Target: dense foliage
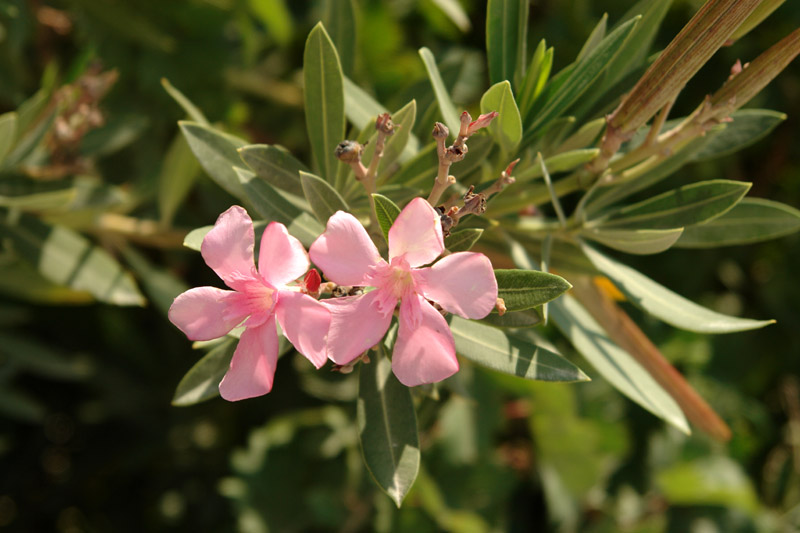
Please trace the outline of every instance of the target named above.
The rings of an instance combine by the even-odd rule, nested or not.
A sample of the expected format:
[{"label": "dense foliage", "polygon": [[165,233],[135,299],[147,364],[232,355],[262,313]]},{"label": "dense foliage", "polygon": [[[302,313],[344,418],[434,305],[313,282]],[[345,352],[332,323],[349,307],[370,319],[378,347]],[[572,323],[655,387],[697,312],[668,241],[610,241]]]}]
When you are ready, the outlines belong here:
[{"label": "dense foliage", "polygon": [[[773,1],[695,2],[477,2],[285,2],[281,0],[148,2],[66,0],[45,5],[14,0],[0,6],[0,462],[0,524],[14,530],[180,530],[647,531],[790,531],[800,525],[800,468],[796,436],[800,407],[795,269],[800,198],[796,145],[798,71],[795,64],[764,88],[797,54],[798,5]],[[362,360],[318,371],[282,340],[275,389],[261,398],[228,404],[216,395],[238,340],[230,336],[192,346],[166,318],[174,297],[193,286],[220,285],[195,252],[218,215],[236,203],[251,211],[259,238],[265,221],[280,221],[308,249],[338,209],[357,214],[381,249],[401,208],[417,195],[445,205],[447,251],[480,251],[491,259],[506,314],[494,312],[479,322],[447,315],[462,368],[444,383],[407,388],[390,376],[395,329]],[[460,110],[500,115],[455,140],[469,145],[465,158],[442,170],[445,139],[470,126]],[[333,148],[346,138],[358,141],[359,161],[337,162]],[[382,150],[381,118],[388,109],[397,128]],[[389,450],[400,444],[414,452],[397,459]]]}]

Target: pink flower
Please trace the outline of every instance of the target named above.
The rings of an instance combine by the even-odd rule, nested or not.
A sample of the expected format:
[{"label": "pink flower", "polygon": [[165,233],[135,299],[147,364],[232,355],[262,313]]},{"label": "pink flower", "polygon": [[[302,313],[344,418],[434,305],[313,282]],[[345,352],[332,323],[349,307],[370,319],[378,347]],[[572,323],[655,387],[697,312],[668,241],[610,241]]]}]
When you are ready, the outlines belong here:
[{"label": "pink flower", "polygon": [[289,234],[283,224],[272,222],[265,229],[262,237],[257,271],[254,262],[254,231],[252,221],[243,208],[234,205],[221,215],[202,243],[201,252],[205,261],[233,291],[211,287],[201,287],[190,289],[177,297],[169,310],[169,319],[192,340],[210,340],[224,336],[244,321],[245,330],[234,353],[230,367],[219,386],[221,396],[227,400],[234,401],[267,394],[272,388],[278,352],[277,322],[290,342],[319,369],[326,361],[325,342],[330,323],[330,311],[319,302],[287,284],[303,275],[309,268],[308,255],[300,242]]},{"label": "pink flower", "polygon": [[465,252],[448,255],[430,267],[418,268],[435,260],[445,250],[439,216],[424,198],[415,198],[399,214],[388,234],[390,263],[382,259],[363,226],[350,214],[340,211],[329,219],[326,230],[310,247],[310,257],[329,279],[340,285],[371,286],[376,288],[363,295],[322,300],[331,309],[332,320],[328,338],[328,355],[336,364],[347,364],[380,341],[388,330],[396,304],[400,301],[399,328],[392,358],[393,372],[404,385],[411,386],[440,381],[454,374],[458,369],[453,337],[443,316],[428,300],[435,302],[447,311],[468,318],[483,318],[496,306],[497,284],[490,261],[484,254]]}]

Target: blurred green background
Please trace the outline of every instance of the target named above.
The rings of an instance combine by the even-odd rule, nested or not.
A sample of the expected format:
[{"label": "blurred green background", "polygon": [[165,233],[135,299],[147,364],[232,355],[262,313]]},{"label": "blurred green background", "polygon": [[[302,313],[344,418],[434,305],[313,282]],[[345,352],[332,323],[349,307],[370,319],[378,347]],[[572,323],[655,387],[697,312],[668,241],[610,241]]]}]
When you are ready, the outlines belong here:
[{"label": "blurred green background", "polygon": [[[701,435],[684,437],[621,396],[600,380],[574,386],[525,382],[466,364],[451,388],[466,394],[445,393],[439,402],[420,397],[418,411],[422,435],[423,471],[400,511],[374,487],[360,460],[356,432],[353,376],[316,374],[290,357],[280,361],[274,392],[264,397],[233,404],[216,399],[189,408],[169,405],[178,381],[200,355],[165,316],[163,306],[121,307],[76,301],[79,297],[47,286],[34,291],[8,277],[0,283],[0,529],[11,531],[636,531],[800,531],[800,283],[800,235],[758,245],[710,250],[675,250],[630,261],[654,279],[705,305],[732,314],[778,320],[775,325],[755,332],[709,337],[674,330],[625,307],[731,426],[735,435],[729,444],[715,443]],[[101,212],[158,221],[158,186],[183,113],[163,88],[160,79],[167,78],[219,125],[254,142],[283,144],[302,160],[309,160],[301,93],[303,44],[309,30],[322,19],[337,44],[337,15],[356,4],[359,26],[353,46],[339,49],[345,73],[390,109],[397,109],[429,83],[416,49],[427,45],[436,55],[455,100],[473,111],[488,82],[484,57],[485,4],[478,0],[460,0],[467,20],[447,16],[448,0],[290,2],[279,0],[0,0],[0,113],[13,110],[42,87],[55,88],[113,68],[119,77],[98,105],[105,121],[64,155],[66,169],[39,180],[50,183],[78,175],[103,185],[107,199],[72,223],[101,245],[114,240],[92,225]],[[748,106],[782,110],[790,116],[771,136],[737,154],[685,168],[694,179],[728,178],[754,182],[750,194],[800,207],[800,64],[795,63]],[[529,50],[543,37],[555,48],[555,71],[571,62],[604,11],[615,24],[633,1],[537,0],[531,3]],[[688,86],[677,103],[673,116],[685,115],[720,84],[737,58],[749,60],[800,25],[800,3],[788,2],[744,39],[720,51]],[[191,286],[219,283],[196,253],[148,240],[113,248],[143,286],[180,280]],[[211,223],[233,201],[199,170],[194,189],[163,229],[164,236]],[[663,48],[702,3],[694,0],[675,0],[653,49]],[[415,132],[427,138],[430,122]],[[0,183],[3,195],[16,182]]]}]

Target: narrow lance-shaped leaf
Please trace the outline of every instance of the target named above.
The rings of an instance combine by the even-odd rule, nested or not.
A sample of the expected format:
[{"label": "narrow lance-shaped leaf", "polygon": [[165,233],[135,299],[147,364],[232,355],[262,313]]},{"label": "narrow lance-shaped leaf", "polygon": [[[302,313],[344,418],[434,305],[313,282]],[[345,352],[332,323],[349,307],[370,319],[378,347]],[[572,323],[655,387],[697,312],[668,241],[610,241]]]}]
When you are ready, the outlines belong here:
[{"label": "narrow lance-shaped leaf", "polygon": [[549,77],[552,66],[554,51],[552,47],[547,50],[545,40],[542,39],[536,49],[532,57],[531,62],[527,70],[524,78],[518,89],[518,100],[520,112],[522,117],[528,117],[533,104],[541,93]]},{"label": "narrow lance-shaped leaf", "polygon": [[179,125],[191,149],[204,169],[213,180],[224,189],[235,197],[244,202],[246,197],[233,166],[242,165],[237,150],[248,143],[244,140],[198,123],[187,121],[180,121]]},{"label": "narrow lance-shaped leaf", "polygon": [[686,228],[674,247],[683,248],[708,248],[755,243],[792,234],[800,230],[800,211],[790,206],[770,200],[754,198],[745,198],[723,215],[705,223]]},{"label": "narrow lance-shaped leaf", "polygon": [[617,209],[599,219],[587,222],[587,225],[603,228],[656,229],[667,229],[683,227],[705,222],[723,214],[741,200],[750,188],[750,183],[726,180],[709,180],[680,187],[640,202]]},{"label": "narrow lance-shaped leaf", "polygon": [[600,20],[584,43],[576,58],[578,62],[594,50],[606,35],[608,17],[608,13],[604,13]]},{"label": "narrow lance-shaped leaf", "polygon": [[250,171],[237,167],[236,171],[252,205],[267,220],[280,222],[286,225],[289,232],[297,238],[307,247],[324,231],[324,227],[311,215],[302,211],[287,200],[275,189],[265,181],[257,177]]},{"label": "narrow lance-shaped leaf", "polygon": [[345,211],[349,211],[348,206],[336,190],[326,182],[320,178],[312,174],[300,170],[300,179],[305,196],[318,220],[324,224],[334,214],[340,210]]},{"label": "narrow lance-shaped leaf", "polygon": [[300,171],[310,171],[306,166],[287,151],[276,146],[262,144],[246,145],[238,150],[242,160],[258,177],[265,180],[275,187],[299,196],[304,195],[299,176]]},{"label": "narrow lance-shaped leaf", "polygon": [[215,397],[219,396],[219,384],[228,369],[237,344],[236,340],[232,338],[226,338],[223,342],[212,349],[193,365],[191,369],[183,376],[176,389],[171,403],[175,406],[187,406],[196,404]]},{"label": "narrow lance-shaped leaf", "polygon": [[444,240],[445,248],[451,252],[469,251],[475,243],[480,239],[484,231],[482,228],[465,228],[467,229],[458,230],[453,232]]},{"label": "narrow lance-shaped leaf", "polygon": [[439,7],[446,16],[463,32],[467,32],[471,29],[471,24],[467,14],[466,13],[458,0],[432,0],[435,5]]},{"label": "narrow lance-shaped leaf", "polygon": [[572,297],[568,295],[560,299],[550,303],[550,319],[571,343],[602,376],[614,387],[644,408],[688,434],[690,430],[684,414],[673,399],[632,356],[613,342],[602,328],[586,310]]},{"label": "narrow lance-shaped leaf", "polygon": [[756,320],[733,317],[716,312],[701,306],[679,295],[657,283],[639,272],[602,254],[584,243],[582,250],[597,268],[611,279],[633,304],[669,324],[681,329],[702,333],[727,333],[760,328],[775,322],[771,320]]},{"label": "narrow lance-shaped leaf", "polygon": [[489,0],[486,11],[487,20],[486,27],[486,43],[490,80],[492,84],[506,80],[517,83],[522,79],[525,59],[525,47],[527,35],[529,0]]},{"label": "narrow lance-shaped leaf", "polygon": [[32,216],[23,215],[16,223],[0,225],[0,234],[10,239],[14,244],[14,249],[31,264],[35,265],[44,277],[53,282],[91,293],[97,300],[117,305],[144,305],[145,300],[130,273],[126,272],[114,258],[104,250],[94,245],[83,236],[64,226],[48,226]]},{"label": "narrow lance-shaped leaf", "polygon": [[589,381],[588,377],[575,365],[556,353],[518,338],[513,337],[496,328],[453,315],[450,319],[450,327],[454,337],[457,353],[476,363],[500,372],[532,380],[563,382]]},{"label": "narrow lance-shaped leaf", "polygon": [[737,152],[763,138],[788,117],[785,113],[762,109],[740,109],[731,114],[732,122],[725,123],[723,128],[717,132],[709,133],[710,139],[693,157],[693,161],[702,161],[724,156]]},{"label": "narrow lance-shaped leaf", "polygon": [[181,107],[187,114],[191,120],[203,126],[211,127],[211,125],[200,109],[192,102],[179,90],[171,84],[167,78],[162,78],[161,83],[166,91]]},{"label": "narrow lance-shaped leaf", "polygon": [[419,472],[420,455],[416,416],[409,388],[402,385],[392,373],[390,360],[383,354],[383,344],[378,344],[372,363],[359,365],[359,391],[357,405],[357,420],[362,451],[366,466],[381,489],[385,491],[399,508]]},{"label": "narrow lance-shaped leaf", "polygon": [[336,178],[337,162],[334,152],[335,146],[344,139],[345,127],[343,76],[338,54],[322,23],[318,23],[311,31],[306,42],[303,65],[306,124],[313,155],[322,176],[326,181],[331,182]]},{"label": "narrow lance-shaped leaf", "polygon": [[389,230],[400,212],[400,208],[391,200],[385,196],[376,193],[371,195],[374,200],[377,219],[383,234],[388,243],[388,236]]},{"label": "narrow lance-shaped leaf", "polygon": [[599,227],[584,229],[580,232],[582,236],[600,243],[617,250],[633,254],[644,255],[660,253],[670,248],[680,238],[683,228],[665,229],[623,229]]},{"label": "narrow lance-shaped leaf", "polygon": [[591,53],[575,64],[568,77],[563,83],[560,90],[550,95],[549,100],[543,104],[543,108],[536,115],[528,130],[535,130],[560,116],[577,100],[604,71],[626,41],[635,27],[640,17],[636,17],[622,25],[602,40]]},{"label": "narrow lance-shaped leaf", "polygon": [[498,285],[498,297],[503,299],[508,311],[518,311],[539,306],[558,297],[571,288],[569,282],[559,276],[535,270],[505,269],[495,269],[495,275]]},{"label": "narrow lance-shaped leaf", "polygon": [[506,81],[501,81],[489,88],[482,97],[480,103],[481,113],[488,113],[492,111],[498,111],[500,115],[491,122],[488,129],[498,144],[507,152],[512,152],[519,144],[522,138],[522,124],[519,111],[512,92],[510,83]]},{"label": "narrow lance-shaped leaf", "polygon": [[422,59],[435,94],[444,123],[450,131],[451,135],[455,135],[459,131],[460,125],[460,116],[453,103],[436,64],[435,58],[430,50],[425,47],[419,48],[419,54]]}]

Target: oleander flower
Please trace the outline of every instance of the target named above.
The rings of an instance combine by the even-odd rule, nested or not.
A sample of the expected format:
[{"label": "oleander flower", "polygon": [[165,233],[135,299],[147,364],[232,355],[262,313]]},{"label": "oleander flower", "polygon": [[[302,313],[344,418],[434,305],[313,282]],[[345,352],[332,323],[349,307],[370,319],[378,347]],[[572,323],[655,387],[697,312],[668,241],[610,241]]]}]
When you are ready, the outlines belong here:
[{"label": "oleander flower", "polygon": [[222,337],[241,324],[245,327],[231,361],[230,367],[219,386],[221,396],[227,400],[234,401],[262,395],[271,391],[278,355],[278,337],[276,322],[294,347],[318,368],[327,361],[325,343],[330,323],[330,311],[318,301],[300,291],[300,286],[288,284],[304,275],[310,266],[308,256],[302,244],[289,234],[283,224],[272,222],[265,229],[261,241],[257,270],[254,261],[254,230],[252,221],[244,209],[235,205],[221,215],[202,242],[201,253],[206,263],[233,291],[211,287],[192,288],[177,297],[169,310],[169,319],[192,340],[209,340]]},{"label": "oleander flower", "polygon": [[339,211],[328,220],[326,231],[310,246],[309,253],[312,260],[330,280],[340,285],[374,287],[362,295],[322,300],[331,310],[332,319],[328,339],[328,357],[338,364],[347,364],[380,341],[388,330],[396,305],[400,301],[398,334],[392,357],[392,368],[398,379],[408,387],[440,381],[454,374],[458,369],[453,336],[445,319],[431,302],[436,302],[443,310],[468,318],[476,319],[485,317],[494,307],[497,299],[497,284],[489,258],[480,253],[462,252],[448,255],[429,267],[423,267],[441,255],[445,249],[439,215],[423,198],[415,198],[399,214],[388,234],[389,262],[383,259],[362,225],[350,214]]}]

